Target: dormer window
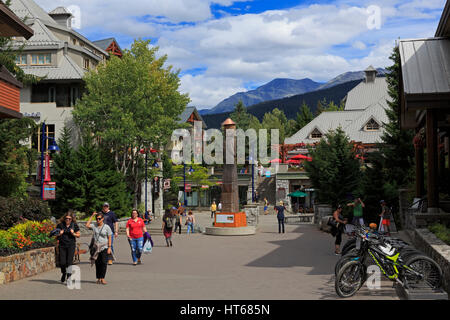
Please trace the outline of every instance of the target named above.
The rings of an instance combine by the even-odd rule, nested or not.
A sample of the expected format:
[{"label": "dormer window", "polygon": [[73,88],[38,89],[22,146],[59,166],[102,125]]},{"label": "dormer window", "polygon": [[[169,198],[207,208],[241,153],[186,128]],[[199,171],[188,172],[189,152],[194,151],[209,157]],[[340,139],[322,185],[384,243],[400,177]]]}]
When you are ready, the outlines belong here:
[{"label": "dormer window", "polygon": [[368,121],[365,127],[366,132],[367,131],[378,131],[380,130],[380,126],[378,122],[376,122],[373,118]]},{"label": "dormer window", "polygon": [[314,129],[310,135],[311,139],[321,139],[323,135],[317,128],[315,129]]}]

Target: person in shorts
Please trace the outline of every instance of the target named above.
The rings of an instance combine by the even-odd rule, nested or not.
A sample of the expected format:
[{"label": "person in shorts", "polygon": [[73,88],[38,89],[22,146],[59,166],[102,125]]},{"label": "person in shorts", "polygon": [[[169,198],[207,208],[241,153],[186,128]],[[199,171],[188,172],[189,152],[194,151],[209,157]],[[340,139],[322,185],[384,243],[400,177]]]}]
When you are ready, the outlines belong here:
[{"label": "person in shorts", "polygon": [[380,203],[382,211],[380,215],[379,215],[381,218],[381,222],[379,230],[387,233],[387,235],[390,235],[390,221],[392,218],[392,214],[391,210],[387,205],[386,201],[385,200],[381,200]]}]

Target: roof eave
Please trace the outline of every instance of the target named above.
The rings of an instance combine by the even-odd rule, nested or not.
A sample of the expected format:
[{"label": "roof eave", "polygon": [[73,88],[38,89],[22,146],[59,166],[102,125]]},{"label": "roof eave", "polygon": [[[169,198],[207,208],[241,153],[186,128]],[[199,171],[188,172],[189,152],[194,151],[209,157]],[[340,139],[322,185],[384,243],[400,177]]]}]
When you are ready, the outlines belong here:
[{"label": "roof eave", "polygon": [[0,1],[0,19],[6,22],[7,25],[11,27],[14,31],[8,36],[21,36],[28,40],[34,35],[34,31],[22,21],[21,21],[19,17],[5,5]]}]

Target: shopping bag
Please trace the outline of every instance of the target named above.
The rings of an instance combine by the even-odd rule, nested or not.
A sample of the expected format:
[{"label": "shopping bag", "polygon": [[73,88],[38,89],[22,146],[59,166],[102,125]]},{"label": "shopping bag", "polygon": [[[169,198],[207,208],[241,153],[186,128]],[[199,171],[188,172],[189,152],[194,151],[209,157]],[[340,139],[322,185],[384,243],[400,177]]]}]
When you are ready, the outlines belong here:
[{"label": "shopping bag", "polygon": [[151,241],[146,241],[143,248],[143,252],[144,254],[148,254],[152,252],[152,246]]}]

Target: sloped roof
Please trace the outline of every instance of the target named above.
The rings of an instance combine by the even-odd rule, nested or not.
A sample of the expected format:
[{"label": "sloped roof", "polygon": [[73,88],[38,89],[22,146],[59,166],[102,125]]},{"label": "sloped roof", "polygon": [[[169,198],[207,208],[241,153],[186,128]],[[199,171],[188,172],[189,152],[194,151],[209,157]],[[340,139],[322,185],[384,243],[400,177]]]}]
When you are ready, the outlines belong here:
[{"label": "sloped roof", "polygon": [[72,15],[72,13],[68,11],[65,7],[58,7],[53,10],[49,12],[49,15]]},{"label": "sloped roof", "polygon": [[109,38],[101,40],[93,41],[94,44],[106,51],[106,49],[110,46],[112,42],[116,42],[120,49],[120,47],[115,38]]},{"label": "sloped roof", "polygon": [[389,99],[388,90],[388,85],[385,77],[377,77],[374,82],[367,82],[363,81],[350,91],[347,96],[345,108],[346,111],[357,110],[363,110],[383,99]]},{"label": "sloped roof", "polygon": [[0,36],[6,37],[15,36],[22,36],[28,39],[33,35],[33,31],[9,8],[0,0],[0,24],[2,27],[0,30]]},{"label": "sloped roof", "polygon": [[399,48],[401,59],[401,65],[403,80],[403,88],[406,96],[428,95],[435,96],[437,100],[439,95],[448,95],[450,92],[450,39],[444,38],[431,38],[427,39],[403,40],[399,42]]},{"label": "sloped roof", "polygon": [[63,55],[62,59],[60,59],[58,66],[21,66],[21,67],[25,73],[34,75],[40,77],[46,77],[45,80],[81,80],[83,77],[86,71],[80,67],[67,55]]},{"label": "sloped roof", "polygon": [[203,128],[206,128],[206,124],[201,116],[198,112],[196,108],[197,107],[190,107],[188,106],[183,112],[180,116],[180,120],[176,122],[178,122],[180,124],[187,123],[187,122],[192,114],[192,113],[196,113],[196,115],[203,123]]},{"label": "sloped roof", "polygon": [[46,21],[54,22],[50,15],[32,0],[11,0],[10,9],[18,16],[22,19],[26,17],[29,19],[40,19]]},{"label": "sloped roof", "polygon": [[323,134],[327,133],[330,130],[335,130],[340,126],[341,128],[345,128],[361,115],[361,111],[335,111],[331,112],[323,112],[315,118],[304,127],[291,137],[285,139],[285,143],[288,144],[304,143],[311,144],[318,141],[317,139],[310,139],[310,135],[316,128]]}]

